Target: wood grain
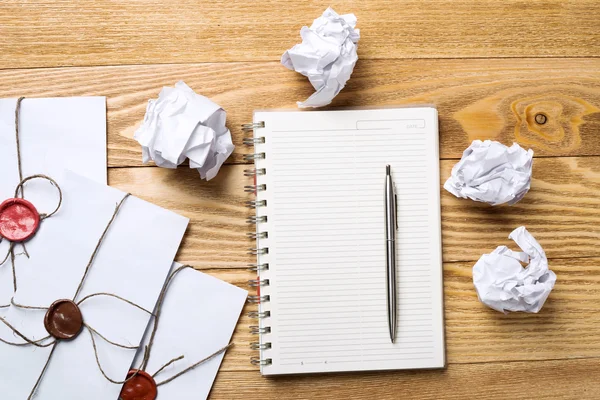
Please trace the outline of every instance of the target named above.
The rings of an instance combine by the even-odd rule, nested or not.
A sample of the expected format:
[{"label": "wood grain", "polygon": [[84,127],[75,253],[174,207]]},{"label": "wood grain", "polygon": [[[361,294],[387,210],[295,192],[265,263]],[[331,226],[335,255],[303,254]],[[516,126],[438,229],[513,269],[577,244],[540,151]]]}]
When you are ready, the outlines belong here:
[{"label": "wood grain", "polygon": [[281,377],[271,379],[263,378],[257,373],[220,371],[211,394],[211,399],[245,399],[278,400],[283,398],[293,400],[307,399],[316,400],[343,399],[413,400],[436,400],[441,399],[454,400],[477,399],[495,400],[518,399],[554,400],[579,399],[596,399],[600,397],[600,383],[594,377],[600,373],[600,365],[597,359],[589,360],[569,360],[534,362],[496,363],[461,365],[451,365],[445,370],[419,371],[396,371],[365,373]]},{"label": "wood grain", "polygon": [[[472,281],[472,263],[444,263],[444,296],[447,362],[453,364],[587,358],[600,358],[600,321],[595,317],[600,311],[600,258],[584,259],[552,259],[551,268],[557,275],[557,283],[543,309],[537,314],[515,313],[505,315],[488,308],[479,302]],[[249,362],[249,358],[258,354],[249,349],[250,342],[256,341],[257,337],[249,333],[248,325],[255,325],[256,321],[247,317],[246,312],[256,310],[256,305],[247,305],[236,329],[233,339],[235,345],[228,353],[222,366],[223,371],[257,370]],[[211,274],[248,290],[247,280],[253,278],[250,272],[243,270],[221,270],[207,270]]]},{"label": "wood grain", "polygon": [[[535,151],[533,190],[515,207],[493,207],[455,198],[442,189],[443,258],[448,366],[447,370],[320,375],[265,379],[249,364],[251,336],[247,326],[255,323],[244,313],[254,308],[247,305],[234,334],[235,346],[227,353],[210,397],[216,399],[461,399],[599,399],[600,347],[600,219],[600,28],[600,3],[595,0],[404,0],[337,0],[331,4],[335,11],[356,13],[361,34],[359,61],[350,81],[331,107],[434,104],[440,113],[441,184],[472,139],[494,139],[510,145],[514,140]],[[295,102],[311,95],[312,88],[305,78],[279,65],[282,52],[299,42],[299,28],[312,22],[327,6],[320,2],[297,0],[232,1],[148,0],[76,2],[72,0],[0,1],[0,97],[107,96],[108,116],[109,184],[191,218],[190,225],[177,259],[247,290],[246,281],[254,277],[243,268],[253,257],[247,254],[247,217],[244,169],[241,124],[252,119],[252,109],[296,108]],[[141,167],[141,150],[132,137],[144,114],[148,98],[156,98],[162,86],[173,84],[181,79],[225,108],[237,149],[214,181],[204,182],[188,167],[171,170]],[[556,286],[540,314],[502,315],[479,303],[472,285],[471,267],[479,256],[502,244],[513,246],[506,237],[512,229],[524,224],[542,244],[558,277]],[[538,113],[547,116],[543,126],[534,121]]]},{"label": "wood grain", "polygon": [[[308,25],[325,10],[328,3],[291,0],[284,3],[278,0],[261,1],[259,6],[252,0],[221,2],[186,0],[169,1],[149,0],[122,1],[100,0],[84,3],[66,0],[34,1],[19,0],[0,3],[0,51],[3,68],[209,62],[240,61],[274,61],[279,59],[284,51],[300,41],[299,30],[304,25]],[[419,0],[405,0],[400,6],[396,0],[338,0],[331,4],[340,13],[356,13],[362,38],[359,43],[359,57],[364,59],[401,58],[429,58],[585,56],[596,57],[600,55],[600,36],[597,23],[600,17],[600,4],[593,0],[507,0],[499,4],[494,0],[431,0],[424,4]]]},{"label": "wood grain", "polygon": [[[600,155],[600,141],[596,140],[600,127],[600,58],[596,59],[508,60],[504,59],[482,60],[381,60],[359,62],[348,85],[333,102],[334,107],[433,104],[439,108],[441,158],[458,158],[473,139],[494,139],[509,144],[515,141],[532,148],[537,156]],[[30,96],[35,97],[101,95],[108,97],[108,136],[109,166],[141,166],[141,148],[132,138],[135,130],[143,119],[148,99],[157,97],[161,87],[183,80],[198,92],[211,98],[228,112],[228,122],[237,148],[229,163],[242,163],[242,154],[248,151],[241,144],[243,134],[239,128],[241,124],[252,120],[252,109],[296,108],[295,102],[309,96],[313,89],[305,78],[275,63],[229,63],[225,64],[170,65],[14,70],[0,71],[0,97]],[[547,124],[537,125],[534,119],[539,112],[547,116]]]},{"label": "wood grain", "polygon": [[[441,186],[450,173],[454,160],[442,160],[440,189],[442,194],[442,239],[444,261],[476,261],[482,254],[490,252],[499,245],[508,245],[512,247],[515,245],[506,237],[515,228],[524,224],[539,241],[550,258],[600,257],[600,247],[597,245],[600,238],[600,157],[539,158],[534,161],[532,188],[525,198],[514,206],[493,207],[470,200],[458,199],[441,188]],[[175,171],[161,168],[112,168],[109,170],[109,184],[192,219],[178,257],[182,262],[190,263],[199,268],[243,268],[253,258],[246,251],[254,245],[244,234],[255,227],[246,224],[245,218],[251,214],[244,204],[252,195],[243,192],[243,186],[251,183],[250,179],[243,176],[244,165],[224,166],[216,179],[209,182],[201,181],[196,171],[181,167]]]}]

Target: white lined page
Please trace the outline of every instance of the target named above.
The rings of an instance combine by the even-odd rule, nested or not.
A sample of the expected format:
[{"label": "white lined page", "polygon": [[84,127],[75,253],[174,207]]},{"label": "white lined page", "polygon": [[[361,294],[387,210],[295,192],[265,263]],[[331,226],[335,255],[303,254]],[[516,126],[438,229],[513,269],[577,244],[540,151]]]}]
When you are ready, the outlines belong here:
[{"label": "white lined page", "polygon": [[[267,200],[268,207],[257,212],[268,217],[268,222],[257,228],[268,233],[268,238],[259,242],[260,247],[269,247],[268,255],[258,257],[260,263],[269,262],[270,270],[260,274],[262,279],[269,279],[271,285],[262,289],[261,294],[270,296],[270,302],[261,304],[261,309],[271,311],[271,317],[262,321],[264,327],[271,326],[271,333],[262,335],[261,343],[271,343],[271,349],[263,351],[261,357],[272,359],[272,364],[262,368],[263,374],[444,367],[444,356],[437,114],[434,108],[405,108],[397,109],[320,112],[256,112],[254,121],[265,121],[265,128],[256,130],[255,135],[265,137],[265,143],[256,147],[257,152],[265,152],[266,158],[257,162],[257,168],[266,168],[267,174],[258,178],[258,183],[267,185],[266,192],[258,192],[258,198]],[[397,256],[398,319],[396,344],[390,342],[387,322],[384,214],[384,181],[386,164],[390,164],[397,189],[398,209]]]}]

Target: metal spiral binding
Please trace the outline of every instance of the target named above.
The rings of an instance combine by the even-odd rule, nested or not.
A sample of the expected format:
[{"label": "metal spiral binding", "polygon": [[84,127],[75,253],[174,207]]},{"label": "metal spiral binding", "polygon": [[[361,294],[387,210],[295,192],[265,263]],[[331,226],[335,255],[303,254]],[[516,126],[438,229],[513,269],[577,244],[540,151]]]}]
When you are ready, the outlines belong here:
[{"label": "metal spiral binding", "polygon": [[249,238],[254,240],[259,239],[264,239],[268,238],[268,232],[251,232],[246,234],[248,237]]},{"label": "metal spiral binding", "polygon": [[262,327],[262,328],[258,326],[250,326],[250,333],[253,334],[257,335],[260,334],[264,334],[271,333],[271,328],[269,327]]},{"label": "metal spiral binding", "polygon": [[248,193],[255,193],[260,191],[264,191],[266,190],[266,186],[265,184],[261,184],[259,185],[248,185],[244,186],[244,191]]},{"label": "metal spiral binding", "polygon": [[241,126],[242,131],[252,131],[259,128],[264,128],[265,126],[264,120],[260,122],[252,123],[242,124],[242,128]]},{"label": "metal spiral binding", "polygon": [[261,280],[259,279],[256,279],[252,280],[248,280],[248,286],[251,287],[258,287],[269,286],[269,279],[265,279]]},{"label": "metal spiral binding", "polygon": [[263,151],[262,153],[258,153],[246,154],[243,155],[243,160],[246,161],[252,161],[258,159],[265,159],[266,157],[266,155]]},{"label": "metal spiral binding", "polygon": [[259,207],[266,207],[267,205],[267,200],[257,200],[253,201],[248,201],[245,203],[247,207],[254,209],[258,208]]},{"label": "metal spiral binding", "polygon": [[271,316],[271,312],[270,311],[260,312],[256,311],[252,311],[247,313],[248,318],[259,319],[267,318]]},{"label": "metal spiral binding", "polygon": [[247,301],[250,303],[255,303],[253,304],[259,303],[266,302],[270,301],[270,296],[268,295],[251,295],[247,297]]},{"label": "metal spiral binding", "polygon": [[268,248],[252,248],[250,249],[249,250],[249,254],[254,255],[263,255],[268,254]]},{"label": "metal spiral binding", "polygon": [[[268,247],[257,247],[249,249],[249,254],[256,255],[259,261],[249,265],[249,270],[257,273],[258,277],[248,281],[248,286],[257,289],[257,294],[248,296],[248,302],[256,304],[270,302],[270,295],[261,295],[260,289],[269,286],[269,279],[260,279],[260,272],[269,270],[269,263],[260,263],[260,257],[269,253]],[[245,176],[254,178],[254,184],[244,186],[244,192],[257,194],[267,190],[266,184],[258,184],[256,179],[267,174],[266,169],[257,167],[267,155],[257,147],[255,152],[243,155],[244,161],[256,163],[254,168],[244,170]],[[265,137],[256,135],[255,130],[266,127],[264,122],[256,122],[242,125],[242,130],[246,132],[254,132],[253,137],[243,138],[243,144],[248,147],[260,146],[266,142]],[[247,234],[248,238],[253,240],[268,239],[268,232],[259,228],[259,224],[268,223],[268,216],[255,214],[247,218],[246,223],[256,225],[255,231]],[[271,327],[262,324],[250,327],[250,333],[258,335],[265,335],[271,333]],[[271,349],[272,343],[263,341],[261,336],[261,340],[250,344],[251,350],[265,351]],[[263,199],[257,199],[245,202],[248,208],[256,210],[267,206],[267,201]],[[260,311],[263,306],[259,310],[249,312],[248,317],[259,320],[271,317],[271,311]],[[271,358],[251,357],[251,363],[262,367],[273,363]]]},{"label": "metal spiral binding", "polygon": [[259,176],[266,175],[266,170],[265,168],[261,168],[259,169],[245,169],[244,171],[244,175],[247,176]]},{"label": "metal spiral binding", "polygon": [[252,357],[251,360],[251,364],[254,365],[259,365],[261,366],[270,365],[272,364],[272,360],[271,358],[265,359],[264,360],[259,358],[260,357]]},{"label": "metal spiral binding", "polygon": [[247,218],[246,222],[249,224],[253,224],[264,223],[268,221],[268,220],[267,216],[251,216]]},{"label": "metal spiral binding", "polygon": [[243,138],[243,144],[247,146],[253,146],[256,144],[264,144],[265,142],[265,138],[263,137],[259,137],[255,138]]},{"label": "metal spiral binding", "polygon": [[250,348],[253,350],[266,350],[271,349],[272,345],[271,342],[264,343],[262,344],[258,342],[253,342],[251,343],[250,344]]},{"label": "metal spiral binding", "polygon": [[269,270],[269,264],[267,263],[260,264],[250,263],[252,264],[248,264],[248,270],[252,272],[264,271]]}]

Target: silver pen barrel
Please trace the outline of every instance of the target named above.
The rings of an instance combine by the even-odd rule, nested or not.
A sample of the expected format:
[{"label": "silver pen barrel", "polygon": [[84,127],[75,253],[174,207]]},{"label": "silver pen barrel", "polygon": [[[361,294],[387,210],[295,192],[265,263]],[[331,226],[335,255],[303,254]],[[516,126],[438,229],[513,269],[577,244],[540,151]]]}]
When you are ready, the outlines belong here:
[{"label": "silver pen barrel", "polygon": [[396,257],[395,246],[397,222],[396,213],[396,197],[394,185],[391,174],[391,169],[388,164],[386,168],[385,193],[385,219],[386,241],[386,266],[387,272],[386,276],[387,290],[387,305],[389,330],[391,342],[394,343],[396,335],[397,316],[396,303]]}]

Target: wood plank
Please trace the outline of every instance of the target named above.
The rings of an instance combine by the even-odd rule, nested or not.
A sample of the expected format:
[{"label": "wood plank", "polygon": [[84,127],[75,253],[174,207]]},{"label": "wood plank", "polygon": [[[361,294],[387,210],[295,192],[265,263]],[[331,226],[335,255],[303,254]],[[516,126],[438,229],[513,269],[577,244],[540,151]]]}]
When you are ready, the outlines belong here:
[{"label": "wood plank", "polygon": [[[473,139],[494,139],[510,144],[514,141],[533,148],[537,155],[553,156],[576,155],[600,155],[600,143],[597,139],[600,124],[600,59],[494,60],[379,60],[359,62],[350,83],[335,100],[333,106],[340,107],[418,104],[434,104],[439,108],[440,120],[441,158],[458,158]],[[305,99],[312,91],[312,87],[304,77],[287,70],[277,63],[230,63],[214,64],[13,70],[0,71],[0,97],[29,96],[33,97],[103,95],[108,97],[109,166],[141,166],[141,151],[138,143],[131,139],[136,128],[143,119],[148,98],[156,98],[162,86],[171,85],[182,79],[198,92],[212,98],[228,111],[228,125],[232,131],[237,148],[229,163],[240,163],[247,149],[241,145],[243,134],[239,128],[241,124],[252,119],[252,109],[295,108],[295,101]],[[546,113],[548,121],[543,127],[534,123],[536,113]]]},{"label": "wood plank", "polygon": [[[2,3],[0,12],[2,68],[139,64],[241,61],[274,61],[279,59],[284,51],[298,42],[300,28],[311,23],[327,6],[320,2],[270,0],[261,2],[259,7],[253,0],[202,2],[191,0],[141,0],[121,2],[97,0],[82,7],[78,1],[66,0],[33,2],[21,0]],[[425,8],[420,0],[404,0],[401,7],[393,0],[371,0],[367,1],[339,0],[333,5],[339,13],[353,12],[357,15],[362,38],[359,44],[359,57],[364,59],[402,58],[528,57],[600,56],[600,33],[597,22],[600,18],[600,4],[593,0],[539,0],[535,1],[507,0],[500,5],[495,0],[431,0]]]},{"label": "wood plank", "polygon": [[[490,309],[479,302],[472,283],[472,263],[444,263],[445,316],[447,360],[450,365],[454,364],[588,358],[600,356],[600,322],[597,317],[600,310],[600,258],[586,259],[557,259],[552,261],[552,268],[557,275],[557,283],[543,309],[537,314],[515,313],[506,315]],[[255,320],[248,318],[245,313],[256,309],[256,305],[247,305],[233,336],[234,347],[227,353],[222,366],[223,371],[257,370],[248,361],[258,353],[249,349],[249,344],[258,338],[249,333],[248,325],[256,325]],[[219,270],[207,270],[207,273],[248,290],[247,280],[254,278],[250,272],[243,270]]]},{"label": "wood plank", "polygon": [[[572,158],[539,158],[534,161],[534,172],[531,190],[518,205],[493,207],[480,203],[456,198],[442,189],[442,235],[444,261],[468,261],[473,262],[499,245],[515,246],[506,236],[519,225],[525,225],[539,241],[550,258],[559,258],[600,256],[600,249],[597,245],[600,234],[600,157],[576,157]],[[200,268],[242,268],[253,259],[246,250],[254,245],[245,235],[251,228],[244,220],[251,212],[243,204],[253,196],[243,192],[243,186],[251,183],[250,178],[243,176],[244,165],[224,166],[217,178],[209,182],[200,181],[197,173],[187,168],[172,170],[157,168],[109,168],[109,184],[191,218],[190,226],[179,255],[180,260]],[[454,160],[443,160],[441,166],[441,185],[450,174]]]},{"label": "wood plank", "polygon": [[326,400],[334,398],[339,399],[420,400],[436,400],[441,398],[451,400],[476,399],[496,400],[517,399],[557,400],[564,399],[595,399],[600,397],[600,384],[597,379],[591,378],[600,374],[600,366],[597,359],[589,360],[564,360],[556,361],[476,364],[464,365],[450,365],[446,370],[426,371],[396,371],[344,374],[279,377],[270,379],[261,377],[257,372],[234,372],[220,371],[210,396],[212,400],[223,399],[259,399],[263,400],[296,399]]}]

